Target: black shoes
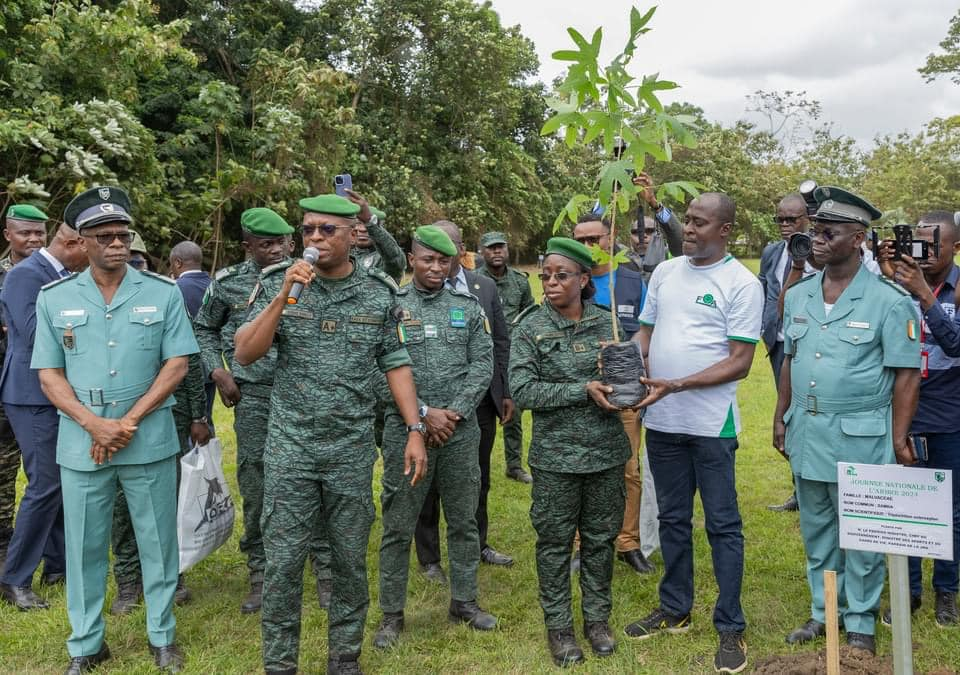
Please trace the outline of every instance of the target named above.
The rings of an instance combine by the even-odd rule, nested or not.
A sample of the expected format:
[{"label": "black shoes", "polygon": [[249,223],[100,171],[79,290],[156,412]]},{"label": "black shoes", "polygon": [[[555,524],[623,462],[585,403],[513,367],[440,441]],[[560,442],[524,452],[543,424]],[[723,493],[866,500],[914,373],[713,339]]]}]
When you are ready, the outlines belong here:
[{"label": "black shoes", "polygon": [[179,574],[174,599],[175,605],[182,606],[186,604],[190,601],[191,597],[190,591],[185,585],[184,579],[182,574]]},{"label": "black shoes", "polygon": [[260,611],[262,604],[263,578],[262,574],[251,575],[250,582],[250,590],[247,596],[243,599],[240,609],[241,613],[246,614],[255,613]]},{"label": "black shoes", "polygon": [[491,614],[481,609],[475,600],[471,601],[462,601],[451,600],[449,608],[449,617],[451,621],[465,623],[474,630],[485,631],[493,630],[497,624],[497,618]]},{"label": "black shoes", "polygon": [[714,667],[716,673],[739,673],[747,666],[746,647],[742,632],[721,632],[719,647],[716,653]]},{"label": "black shoes", "polygon": [[611,631],[607,622],[603,621],[599,622],[584,622],[584,635],[590,643],[593,651],[597,656],[602,657],[609,656],[614,653],[616,644]]},{"label": "black shoes", "polygon": [[329,609],[332,595],[332,579],[317,579],[317,592],[319,607],[322,609]]},{"label": "black shoes", "polygon": [[532,476],[520,467],[507,468],[506,475],[507,478],[526,484],[532,483]]},{"label": "black shoes", "polygon": [[141,581],[138,579],[134,581],[118,583],[118,590],[117,595],[109,610],[111,615],[126,615],[133,611],[143,600],[143,589]]},{"label": "black shoes", "polygon": [[[911,595],[910,600],[910,607],[911,615],[915,613],[922,605],[922,596],[915,596]],[[881,623],[887,626],[891,626],[891,611],[889,607],[882,612],[880,619]]]},{"label": "black shoes", "polygon": [[65,584],[65,573],[61,572],[57,573],[49,573],[44,572],[41,576],[40,583],[44,586],[53,586]]},{"label": "black shoes", "polygon": [[481,562],[491,565],[512,567],[514,561],[512,557],[497,551],[488,546],[486,546],[481,550],[480,557]]},{"label": "black shoes", "polygon": [[786,640],[787,644],[802,644],[808,642],[825,635],[826,625],[812,618],[810,618],[804,625],[796,629],[787,635]]},{"label": "black shoes", "polygon": [[627,626],[624,631],[628,637],[636,639],[646,639],[661,633],[679,634],[687,632],[691,627],[690,615],[678,616],[672,615],[658,607],[646,617]]},{"label": "black shoes", "polygon": [[327,675],[362,675],[358,660],[360,654],[341,654],[337,656],[332,656],[328,657]]},{"label": "black shoes", "polygon": [[442,567],[439,563],[431,563],[424,565],[420,565],[420,572],[430,581],[441,586],[448,586],[448,581],[446,575]]},{"label": "black shoes", "polygon": [[373,646],[379,649],[386,649],[393,645],[399,638],[404,626],[404,615],[402,611],[397,613],[385,613],[373,639]]},{"label": "black shoes", "polygon": [[178,673],[182,671],[184,658],[176,644],[172,643],[162,647],[156,647],[150,644],[150,651],[154,658],[156,666],[162,671],[170,673]]},{"label": "black shoes", "polygon": [[642,553],[640,549],[636,549],[617,553],[617,558],[627,564],[640,574],[648,574],[654,572],[656,568],[653,564],[648,561]]},{"label": "black shoes", "polygon": [[0,596],[9,603],[15,606],[21,611],[26,611],[38,609],[47,609],[49,606],[42,598],[35,594],[30,586],[18,587],[5,584],[0,584]]},{"label": "black shoes", "polygon": [[873,655],[877,654],[876,653],[875,637],[871,635],[853,632],[848,631],[846,637],[847,645],[853,649],[857,649],[866,651]]},{"label": "black shoes", "polygon": [[795,491],[783,504],[766,506],[768,510],[776,512],[781,512],[798,511],[799,507]]},{"label": "black shoes", "polygon": [[937,591],[935,602],[935,617],[937,625],[941,627],[955,626],[960,619],[956,601],[956,593]]},{"label": "black shoes", "polygon": [[584,655],[577,643],[572,628],[568,628],[557,630],[547,630],[548,644],[552,659],[557,666],[562,667],[566,667],[584,661]]},{"label": "black shoes", "polygon": [[99,651],[95,654],[86,656],[72,657],[65,672],[65,675],[79,675],[94,669],[102,663],[111,658],[111,653],[105,641]]}]

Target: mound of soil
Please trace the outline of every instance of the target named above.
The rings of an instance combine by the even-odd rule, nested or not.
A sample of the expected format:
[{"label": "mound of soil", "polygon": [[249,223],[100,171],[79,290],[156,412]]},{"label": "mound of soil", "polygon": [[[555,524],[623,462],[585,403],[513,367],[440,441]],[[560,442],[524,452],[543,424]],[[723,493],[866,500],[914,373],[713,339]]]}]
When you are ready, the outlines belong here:
[{"label": "mound of soil", "polygon": [[[760,660],[755,666],[752,672],[761,675],[826,675],[826,649],[816,653],[809,652],[769,657]],[[891,656],[882,657],[874,656],[863,650],[851,649],[845,645],[840,647],[840,670],[845,675],[893,675],[893,665]],[[939,670],[928,675],[957,675],[951,671]]]}]

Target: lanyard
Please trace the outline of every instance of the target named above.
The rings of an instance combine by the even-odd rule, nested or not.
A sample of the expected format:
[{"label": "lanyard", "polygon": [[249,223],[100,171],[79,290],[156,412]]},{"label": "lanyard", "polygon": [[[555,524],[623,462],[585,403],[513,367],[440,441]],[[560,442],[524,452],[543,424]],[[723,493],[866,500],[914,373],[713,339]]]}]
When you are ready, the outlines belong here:
[{"label": "lanyard", "polygon": [[[925,345],[926,328],[926,320],[921,311],[920,320],[920,332],[921,354],[921,377],[925,379],[929,376],[928,363],[929,353]],[[939,302],[939,295],[943,288],[945,282],[941,282],[933,292],[934,297],[936,302]]]}]

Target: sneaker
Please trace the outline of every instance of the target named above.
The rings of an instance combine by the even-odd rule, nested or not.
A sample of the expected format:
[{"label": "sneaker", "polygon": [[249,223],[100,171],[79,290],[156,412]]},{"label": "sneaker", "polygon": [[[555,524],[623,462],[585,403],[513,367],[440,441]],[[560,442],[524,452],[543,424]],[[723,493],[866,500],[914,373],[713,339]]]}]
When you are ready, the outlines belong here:
[{"label": "sneaker", "polygon": [[721,632],[720,637],[719,647],[716,653],[714,665],[715,672],[722,673],[740,673],[747,665],[746,646],[742,632]]},{"label": "sneaker", "polygon": [[957,624],[960,619],[956,602],[956,593],[937,591],[935,602],[935,619],[938,626],[943,627],[953,626]]},{"label": "sneaker", "polygon": [[[911,616],[922,606],[922,596],[910,596],[910,604]],[[889,607],[883,611],[881,618],[881,623],[886,626],[891,626],[891,611]]]},{"label": "sneaker", "polygon": [[646,639],[663,632],[678,634],[687,632],[691,626],[690,615],[676,616],[668,613],[660,608],[656,608],[646,617],[627,626],[624,631],[628,637],[636,639]]}]

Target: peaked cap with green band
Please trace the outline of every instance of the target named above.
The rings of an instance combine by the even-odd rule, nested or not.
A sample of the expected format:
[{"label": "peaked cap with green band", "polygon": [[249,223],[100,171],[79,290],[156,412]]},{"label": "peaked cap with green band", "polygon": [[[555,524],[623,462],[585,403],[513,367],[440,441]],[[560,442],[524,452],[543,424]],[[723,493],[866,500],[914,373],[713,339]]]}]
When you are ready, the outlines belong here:
[{"label": "peaked cap with green band", "polygon": [[263,238],[272,238],[292,234],[295,230],[277,212],[265,207],[255,207],[244,211],[241,215],[240,222],[243,230],[255,236]]},{"label": "peaked cap with green band", "polygon": [[456,256],[458,253],[458,249],[448,234],[437,226],[429,225],[425,225],[416,229],[413,237],[414,241],[423,246],[447,256]]},{"label": "peaked cap with green band", "polygon": [[564,237],[554,237],[548,240],[544,257],[554,254],[560,255],[569,259],[588,269],[593,268],[594,262],[590,250],[583,244],[573,239]]},{"label": "peaked cap with green band", "polygon": [[130,248],[130,252],[138,252],[146,256],[147,254],[147,250],[142,236],[137,231],[130,230],[132,237]]},{"label": "peaked cap with green band", "polygon": [[78,231],[107,223],[122,223],[129,224],[133,223],[131,203],[127,194],[122,188],[112,186],[99,186],[88,189],[72,199],[65,208],[64,219],[65,223]]},{"label": "peaked cap with green band", "polygon": [[506,244],[508,243],[505,235],[501,232],[486,232],[480,239],[480,245],[484,248],[500,244]]},{"label": "peaked cap with green band", "polygon": [[7,210],[6,219],[26,221],[46,222],[49,218],[45,213],[33,205],[27,204],[11,205]]},{"label": "peaked cap with green band", "polygon": [[354,217],[360,212],[360,206],[343,197],[333,194],[326,194],[302,199],[298,202],[300,207],[305,211],[337,216],[344,217]]},{"label": "peaked cap with green band", "polygon": [[869,228],[872,221],[881,217],[882,212],[867,201],[859,196],[841,188],[828,186],[816,187],[813,195],[818,204],[817,213],[811,218],[816,221],[833,222],[852,222]]}]

